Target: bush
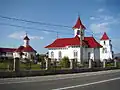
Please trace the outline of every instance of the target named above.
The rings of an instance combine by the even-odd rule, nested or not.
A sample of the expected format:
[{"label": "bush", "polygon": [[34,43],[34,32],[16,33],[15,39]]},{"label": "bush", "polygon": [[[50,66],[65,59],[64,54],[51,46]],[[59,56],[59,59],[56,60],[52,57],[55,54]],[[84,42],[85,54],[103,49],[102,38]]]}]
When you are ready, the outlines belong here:
[{"label": "bush", "polygon": [[60,59],[60,63],[61,67],[65,68],[69,68],[70,66],[69,58],[68,57],[64,57],[64,59],[63,57],[61,61]]}]

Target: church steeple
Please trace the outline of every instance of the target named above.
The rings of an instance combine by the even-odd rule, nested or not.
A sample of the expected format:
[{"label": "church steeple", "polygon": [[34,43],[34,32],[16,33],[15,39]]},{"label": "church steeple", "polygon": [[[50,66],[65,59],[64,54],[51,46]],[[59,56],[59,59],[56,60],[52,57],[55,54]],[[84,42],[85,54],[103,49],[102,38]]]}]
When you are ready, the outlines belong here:
[{"label": "church steeple", "polygon": [[109,38],[107,34],[106,33],[105,31],[101,39],[99,40],[109,40]]},{"label": "church steeple", "polygon": [[24,46],[27,47],[25,46],[29,45],[29,40],[30,40],[27,35],[27,32],[26,34],[23,40],[24,40]]},{"label": "church steeple", "polygon": [[86,28],[82,23],[80,19],[80,17],[79,15],[76,23],[73,27],[74,32],[74,36],[78,35],[81,39],[82,38],[83,41],[84,37],[84,31]]},{"label": "church steeple", "polygon": [[76,29],[80,29],[85,30],[86,29],[84,25],[82,23],[80,19],[80,17],[79,15],[76,23],[73,27],[74,31]]}]

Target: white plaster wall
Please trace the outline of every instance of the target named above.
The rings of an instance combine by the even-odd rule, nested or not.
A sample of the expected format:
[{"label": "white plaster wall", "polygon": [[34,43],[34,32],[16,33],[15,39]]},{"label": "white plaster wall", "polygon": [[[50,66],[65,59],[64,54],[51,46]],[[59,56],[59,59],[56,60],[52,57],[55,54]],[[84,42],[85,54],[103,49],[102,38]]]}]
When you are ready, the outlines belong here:
[{"label": "white plaster wall", "polygon": [[[58,49],[49,49],[49,58],[51,58],[51,53],[53,50],[54,54],[54,59],[58,59],[57,60],[59,59],[58,56],[59,51],[63,52],[62,53],[62,58],[65,56],[69,57],[69,59],[74,59],[74,53],[72,52],[77,51],[78,53],[77,59],[79,63],[80,61],[80,48],[78,47],[72,48],[74,47],[68,47],[70,48]],[[99,48],[93,49],[95,48],[83,48],[83,61],[88,61],[88,54],[90,51],[90,59],[94,59],[92,60],[98,59],[96,60],[100,59],[100,53]]]},{"label": "white plaster wall", "polygon": [[20,54],[18,52],[14,52],[13,55],[14,58],[20,58]]},{"label": "white plaster wall", "polygon": [[[59,59],[59,55],[58,54],[60,50],[62,53],[62,59],[64,56],[68,56],[68,49],[67,48],[61,49],[63,48],[55,48],[53,49],[49,49],[49,56],[48,54],[49,58],[53,58],[58,60]],[[51,57],[51,53],[53,50],[54,54],[54,57]]]},{"label": "white plaster wall", "polygon": [[[114,58],[112,56],[112,50],[110,40],[105,40],[106,44],[104,46],[104,40],[102,40],[101,39],[100,44],[104,47],[100,49],[100,60],[103,61],[105,59],[107,59],[112,58],[110,59]],[[103,53],[102,50],[103,52],[103,48],[107,48],[107,53]]]},{"label": "white plaster wall", "polygon": [[[26,58],[31,59],[31,55],[33,55],[35,58],[36,54],[35,52],[22,52],[25,54],[21,56],[23,57],[21,58]],[[20,58],[20,56],[19,52],[14,52],[13,55],[14,58]]]}]

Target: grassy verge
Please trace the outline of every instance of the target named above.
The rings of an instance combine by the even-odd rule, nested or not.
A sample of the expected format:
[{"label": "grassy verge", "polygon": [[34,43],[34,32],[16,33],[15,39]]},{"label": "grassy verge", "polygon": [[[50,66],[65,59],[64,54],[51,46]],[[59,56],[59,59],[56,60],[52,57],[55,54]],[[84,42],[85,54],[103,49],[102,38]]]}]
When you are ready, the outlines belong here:
[{"label": "grassy verge", "polygon": [[7,69],[9,64],[6,62],[0,62],[0,69]]}]

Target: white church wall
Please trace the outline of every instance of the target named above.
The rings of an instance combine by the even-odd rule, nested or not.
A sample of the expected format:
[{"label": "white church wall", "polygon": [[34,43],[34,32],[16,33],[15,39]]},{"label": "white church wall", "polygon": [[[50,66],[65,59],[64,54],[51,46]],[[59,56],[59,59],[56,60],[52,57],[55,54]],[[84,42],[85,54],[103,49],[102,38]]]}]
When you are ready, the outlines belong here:
[{"label": "white church wall", "polygon": [[[51,58],[59,60],[60,58],[59,57],[59,53],[61,50],[61,58],[65,57],[63,56],[68,56],[68,49],[66,48],[56,48],[52,49],[49,49],[49,56],[48,54],[49,58]],[[51,53],[52,51],[54,55],[52,56],[51,57]]]},{"label": "white church wall", "polygon": [[[112,59],[113,58],[112,55],[112,49],[110,40],[102,40],[101,39],[100,44],[104,47],[100,48],[100,60],[103,61],[105,59]],[[102,49],[105,48],[106,50],[106,51]]]},{"label": "white church wall", "polygon": [[13,58],[20,58],[20,54],[18,52],[14,52],[13,54]]},{"label": "white church wall", "polygon": [[[62,59],[65,55],[66,56],[70,59],[74,59],[75,58],[74,55],[74,51],[78,52],[77,53],[77,57],[76,57],[79,63],[80,61],[80,48],[78,47],[70,47],[68,48],[64,49],[66,48],[62,49],[49,49],[49,58],[53,58],[59,60],[59,54],[58,54],[60,50],[62,54]],[[99,48],[95,49],[95,51],[94,50],[93,48],[83,48],[83,61],[86,61],[84,62],[88,61],[88,53],[90,53],[90,59],[94,59],[92,60],[98,59],[96,60],[100,59],[99,56],[100,56],[99,53]],[[54,57],[51,57],[51,52],[55,53],[54,54]],[[95,52],[96,54],[93,53]],[[95,58],[95,56],[96,56],[96,57]]]},{"label": "white church wall", "polygon": [[[33,55],[35,58],[36,54],[35,52],[23,52],[22,58],[26,58],[31,59],[31,55]],[[13,55],[14,58],[20,58],[20,53],[18,52],[14,52]]]}]

